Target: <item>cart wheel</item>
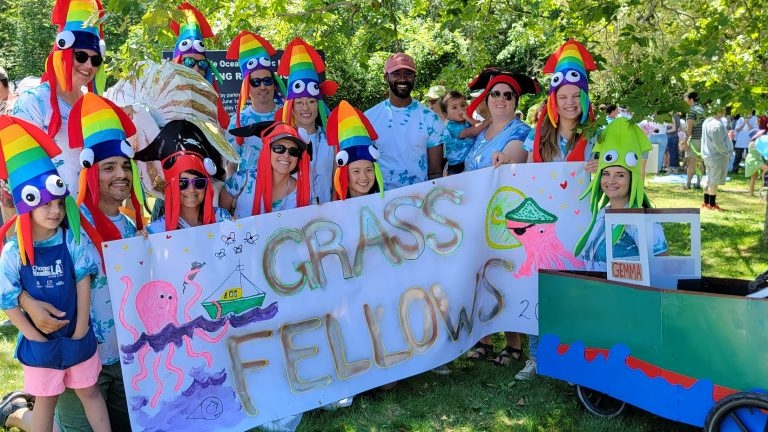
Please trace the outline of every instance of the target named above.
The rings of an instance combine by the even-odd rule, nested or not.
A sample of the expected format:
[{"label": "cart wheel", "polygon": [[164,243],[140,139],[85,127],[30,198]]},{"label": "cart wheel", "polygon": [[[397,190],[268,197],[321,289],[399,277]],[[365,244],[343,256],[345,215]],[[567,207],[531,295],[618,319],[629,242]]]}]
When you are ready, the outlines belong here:
[{"label": "cart wheel", "polygon": [[709,412],[705,424],[704,432],[737,431],[744,432],[768,430],[768,395],[762,393],[750,392],[741,392],[726,397],[719,401]]},{"label": "cart wheel", "polygon": [[605,394],[576,384],[576,393],[583,406],[591,413],[602,418],[612,418],[622,413],[626,406],[626,403],[622,401]]}]

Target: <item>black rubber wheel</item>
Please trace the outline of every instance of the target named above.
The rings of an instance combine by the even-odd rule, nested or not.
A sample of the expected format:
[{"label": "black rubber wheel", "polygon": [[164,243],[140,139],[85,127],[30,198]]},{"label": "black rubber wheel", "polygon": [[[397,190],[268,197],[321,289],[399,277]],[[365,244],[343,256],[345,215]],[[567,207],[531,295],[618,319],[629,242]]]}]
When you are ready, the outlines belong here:
[{"label": "black rubber wheel", "polygon": [[576,392],[579,399],[583,406],[592,414],[604,418],[612,418],[622,413],[626,407],[626,403],[622,401],[605,394],[576,384]]},{"label": "black rubber wheel", "polygon": [[711,409],[707,416],[704,429],[705,432],[737,431],[746,432],[768,431],[768,395],[754,392],[742,392],[733,394],[722,399]]}]

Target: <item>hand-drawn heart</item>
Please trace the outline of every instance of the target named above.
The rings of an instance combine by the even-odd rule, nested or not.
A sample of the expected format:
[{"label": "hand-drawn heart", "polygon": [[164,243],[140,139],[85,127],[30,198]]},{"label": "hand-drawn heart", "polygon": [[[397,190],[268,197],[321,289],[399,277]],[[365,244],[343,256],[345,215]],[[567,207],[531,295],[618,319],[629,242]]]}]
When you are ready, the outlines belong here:
[{"label": "hand-drawn heart", "polygon": [[548,199],[551,200],[552,200],[553,196],[552,195],[548,195]]},{"label": "hand-drawn heart", "polygon": [[144,261],[142,260],[140,260],[139,263],[141,265],[143,265]]},{"label": "hand-drawn heart", "polygon": [[165,238],[168,239],[172,238],[172,236],[170,235],[166,235]]},{"label": "hand-drawn heart", "polygon": [[571,177],[575,177],[576,173],[577,172],[574,171],[570,172]]},{"label": "hand-drawn heart", "polygon": [[536,176],[531,176],[531,179],[534,180],[535,180]]},{"label": "hand-drawn heart", "polygon": [[566,189],[568,184],[567,180],[560,183],[560,187],[563,189]]},{"label": "hand-drawn heart", "polygon": [[580,213],[580,209],[576,209],[575,211],[574,209],[574,213],[578,216]]}]

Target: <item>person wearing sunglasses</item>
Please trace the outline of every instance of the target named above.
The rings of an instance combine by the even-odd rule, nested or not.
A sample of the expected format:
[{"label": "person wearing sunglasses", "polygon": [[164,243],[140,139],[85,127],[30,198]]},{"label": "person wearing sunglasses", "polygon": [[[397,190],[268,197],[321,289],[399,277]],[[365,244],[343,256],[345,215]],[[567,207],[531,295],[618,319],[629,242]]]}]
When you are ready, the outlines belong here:
[{"label": "person wearing sunglasses", "polygon": [[[242,83],[238,103],[237,113],[231,120],[227,130],[231,130],[265,121],[273,121],[280,105],[280,96],[283,85],[275,73],[276,65],[272,63],[276,58],[277,52],[269,41],[250,31],[241,31],[231,43],[226,54],[226,59],[238,61],[242,77]],[[239,170],[252,170],[256,168],[262,147],[262,142],[259,136],[237,137],[227,133],[226,138],[238,152],[241,159]]]},{"label": "person wearing sunglasses", "polygon": [[170,26],[177,38],[174,48],[172,61],[190,68],[206,79],[214,88],[219,96],[216,103],[218,123],[221,128],[226,128],[230,120],[229,115],[224,108],[220,95],[219,86],[224,81],[213,63],[207,60],[206,55],[205,38],[216,37],[205,17],[198,9],[184,1],[178,8],[184,18],[181,22],[171,21]]},{"label": "person wearing sunglasses", "polygon": [[436,113],[411,97],[417,75],[416,64],[413,58],[405,53],[400,52],[391,55],[384,64],[384,77],[389,89],[389,97],[364,113],[380,136],[377,143],[380,154],[378,161],[382,172],[385,189],[390,190],[441,177],[443,173],[443,145],[450,137],[443,123]]},{"label": "person wearing sunglasses", "polygon": [[[67,132],[67,122],[73,105],[86,91],[98,94],[103,93],[106,77],[103,65],[105,53],[105,48],[101,26],[105,11],[98,0],[88,0],[81,2],[71,2],[64,0],[57,0],[53,10],[52,23],[57,26],[58,30],[51,53],[47,57],[45,67],[46,71],[39,86],[21,93],[13,107],[13,115],[28,121],[44,130],[56,143],[63,152],[52,159],[69,190],[76,196],[78,192],[78,173],[80,168],[79,157],[80,149],[71,148]],[[83,15],[95,18],[84,23],[75,18]]]},{"label": "person wearing sunglasses", "polygon": [[[484,91],[472,101],[467,110],[469,118],[473,115],[481,103],[485,102],[489,110],[490,124],[476,136],[472,147],[467,154],[464,161],[466,171],[474,170],[506,163],[518,163],[525,162],[527,155],[522,149],[522,145],[531,130],[529,126],[515,116],[520,96],[524,94],[537,94],[539,90],[538,82],[525,75],[521,74],[513,74],[499,71],[496,75],[491,77],[486,75],[487,80]],[[478,84],[477,79],[473,83]]]},{"label": "person wearing sunglasses", "polygon": [[135,154],[135,160],[145,161],[160,160],[165,181],[164,196],[164,215],[154,221],[144,230],[137,233],[144,235],[215,223],[231,219],[229,212],[213,205],[215,192],[212,180],[214,175],[220,176],[223,171],[219,166],[222,159],[197,126],[190,122],[182,120],[175,120],[165,125],[150,145]]},{"label": "person wearing sunglasses", "polygon": [[260,136],[263,143],[257,169],[240,170],[227,180],[219,198],[219,205],[233,214],[237,218],[292,209],[309,205],[310,201],[310,171],[306,137],[301,136],[296,128],[278,121],[267,121],[229,131],[234,136]]}]

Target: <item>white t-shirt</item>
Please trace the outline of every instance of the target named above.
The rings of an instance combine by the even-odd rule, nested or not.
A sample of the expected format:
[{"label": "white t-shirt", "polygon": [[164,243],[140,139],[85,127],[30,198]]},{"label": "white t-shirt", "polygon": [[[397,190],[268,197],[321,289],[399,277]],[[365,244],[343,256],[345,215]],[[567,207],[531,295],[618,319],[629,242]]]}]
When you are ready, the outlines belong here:
[{"label": "white t-shirt", "polygon": [[448,140],[450,136],[444,124],[434,112],[419,102],[414,100],[409,106],[401,108],[392,106],[388,99],[369,109],[365,114],[378,134],[376,145],[381,153],[378,162],[382,172],[385,190],[393,189],[422,182],[428,179],[427,149],[440,145]]},{"label": "white t-shirt", "polygon": [[312,145],[313,153],[310,165],[310,176],[311,204],[322,203],[326,203],[331,201],[331,187],[333,179],[333,174],[334,160],[335,156],[333,147],[328,146],[326,132],[319,127],[317,132],[309,136]]}]

